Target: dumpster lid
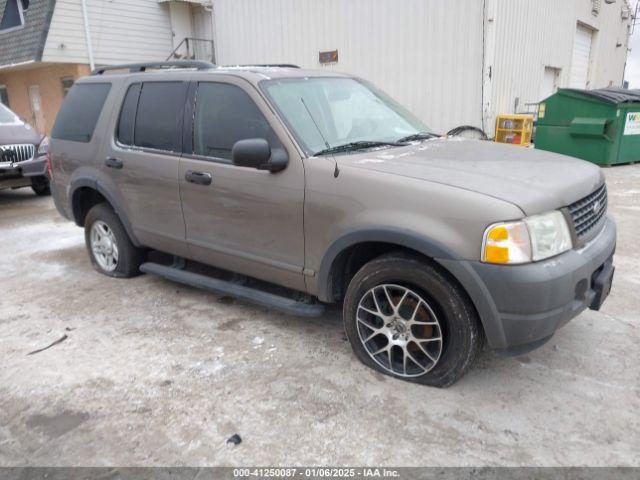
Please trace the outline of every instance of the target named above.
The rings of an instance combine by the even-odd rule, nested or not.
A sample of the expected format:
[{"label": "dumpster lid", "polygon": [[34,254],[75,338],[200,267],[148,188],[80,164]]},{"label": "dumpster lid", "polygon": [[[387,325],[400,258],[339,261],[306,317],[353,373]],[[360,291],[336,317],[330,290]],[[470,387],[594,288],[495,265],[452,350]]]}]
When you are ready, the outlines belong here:
[{"label": "dumpster lid", "polygon": [[609,88],[589,90],[567,89],[569,91],[577,93],[614,104],[640,102],[640,89],[629,90],[617,87],[609,87]]}]

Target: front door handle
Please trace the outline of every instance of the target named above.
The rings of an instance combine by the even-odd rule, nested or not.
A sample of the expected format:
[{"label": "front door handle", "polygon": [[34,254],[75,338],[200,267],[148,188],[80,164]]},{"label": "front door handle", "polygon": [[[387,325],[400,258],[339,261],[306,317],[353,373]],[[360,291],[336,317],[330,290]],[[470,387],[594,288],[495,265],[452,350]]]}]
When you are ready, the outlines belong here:
[{"label": "front door handle", "polygon": [[119,159],[110,157],[105,159],[104,163],[107,167],[115,169],[122,169],[123,167],[123,162]]},{"label": "front door handle", "polygon": [[186,171],[185,178],[187,182],[196,184],[201,185],[210,185],[212,182],[212,176],[209,172],[190,171]]}]

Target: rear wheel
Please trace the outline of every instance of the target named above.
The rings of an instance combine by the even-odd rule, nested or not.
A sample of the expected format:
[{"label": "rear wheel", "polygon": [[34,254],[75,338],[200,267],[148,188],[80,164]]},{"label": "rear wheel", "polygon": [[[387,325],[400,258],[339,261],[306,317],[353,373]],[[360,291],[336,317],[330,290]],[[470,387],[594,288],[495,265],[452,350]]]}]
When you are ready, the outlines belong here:
[{"label": "rear wheel", "polygon": [[145,257],[145,250],[135,247],[131,241],[118,217],[108,204],[102,203],[91,208],[85,219],[85,241],[92,264],[97,271],[105,275],[115,277],[132,277],[140,274],[139,268]]},{"label": "rear wheel", "polygon": [[385,374],[406,380],[439,387],[449,386],[461,377],[471,366],[482,346],[482,336],[476,312],[465,294],[445,272],[419,258],[400,253],[381,257],[370,262],[357,272],[350,283],[345,298],[343,312],[346,333],[357,357],[365,364]]},{"label": "rear wheel", "polygon": [[51,194],[50,186],[48,178],[44,176],[39,177],[35,177],[32,179],[32,183],[31,187],[35,194],[39,196],[47,196]]}]

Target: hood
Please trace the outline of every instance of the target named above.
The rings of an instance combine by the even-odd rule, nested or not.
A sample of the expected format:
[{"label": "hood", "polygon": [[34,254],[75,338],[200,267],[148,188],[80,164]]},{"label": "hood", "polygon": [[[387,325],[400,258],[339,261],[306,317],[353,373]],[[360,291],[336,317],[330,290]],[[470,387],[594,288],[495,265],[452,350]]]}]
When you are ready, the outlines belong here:
[{"label": "hood", "polygon": [[30,125],[23,123],[16,123],[14,124],[0,124],[0,145],[15,144],[33,144],[37,147],[42,139],[42,135],[35,131]]},{"label": "hood", "polygon": [[517,206],[527,215],[537,214],[567,206],[591,193],[605,181],[599,166],[573,158],[544,151],[490,142],[453,138],[431,140],[405,147],[389,148],[336,157],[340,165],[361,168],[449,185],[483,194],[509,202]]}]

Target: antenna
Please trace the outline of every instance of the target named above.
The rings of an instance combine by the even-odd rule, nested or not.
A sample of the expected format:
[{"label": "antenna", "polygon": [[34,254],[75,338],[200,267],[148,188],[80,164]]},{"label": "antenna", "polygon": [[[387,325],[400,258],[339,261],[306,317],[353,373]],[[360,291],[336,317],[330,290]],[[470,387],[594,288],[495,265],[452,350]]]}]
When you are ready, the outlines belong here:
[{"label": "antenna", "polygon": [[[328,141],[327,141],[320,128],[303,98],[301,96],[300,99],[304,107],[317,130],[325,144],[325,147],[328,149],[332,148]],[[339,170],[337,161],[333,155],[332,155],[335,165],[334,174],[334,178],[337,178],[339,174]]]}]

